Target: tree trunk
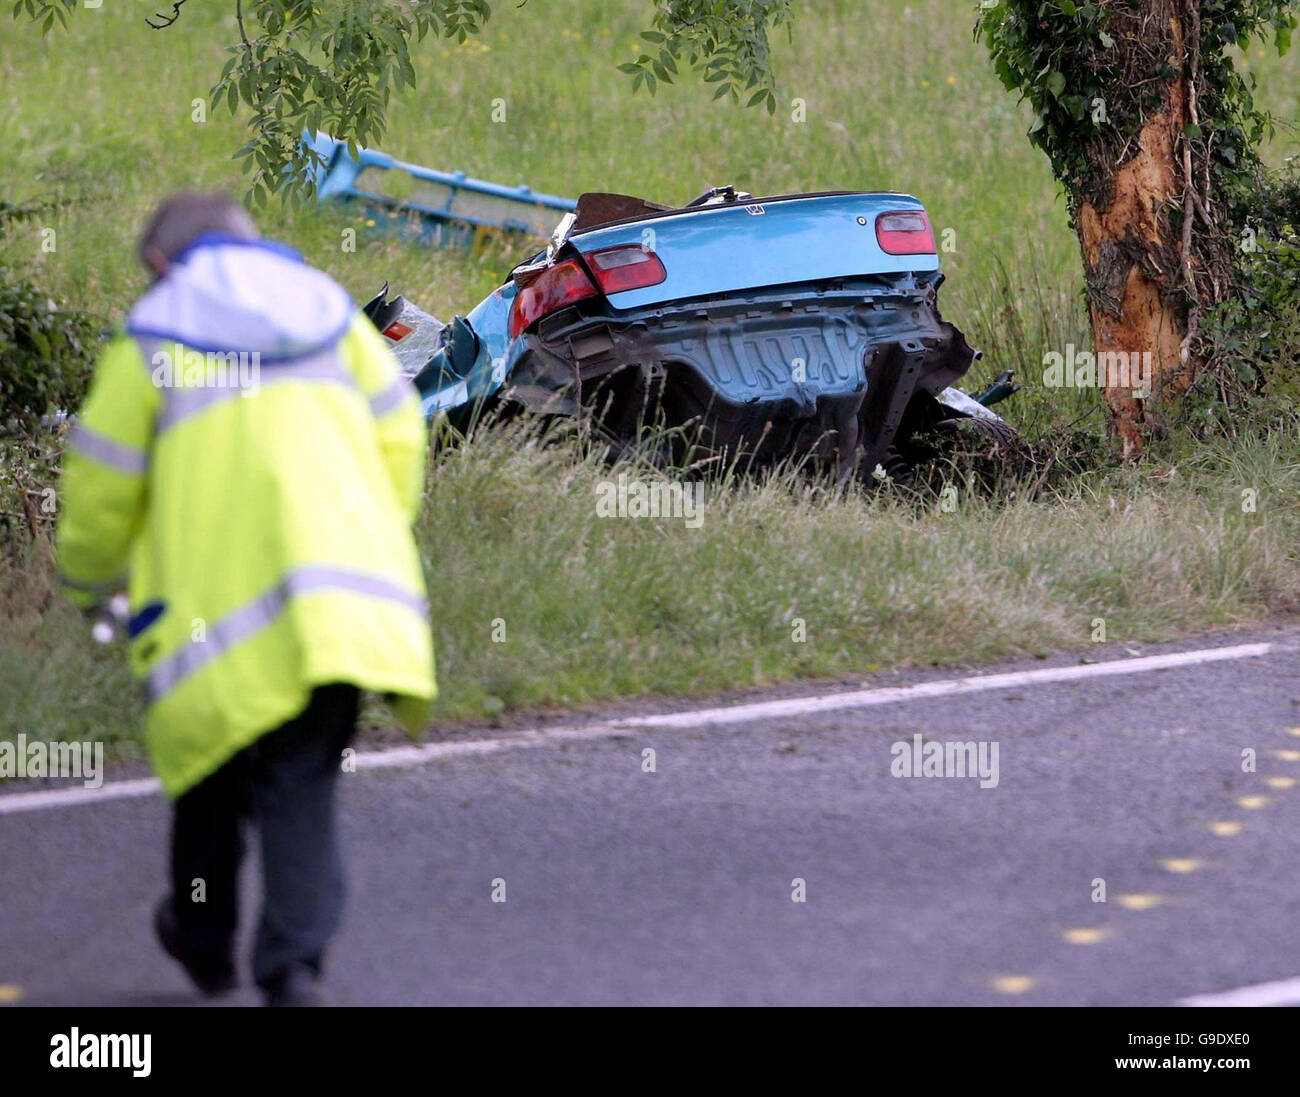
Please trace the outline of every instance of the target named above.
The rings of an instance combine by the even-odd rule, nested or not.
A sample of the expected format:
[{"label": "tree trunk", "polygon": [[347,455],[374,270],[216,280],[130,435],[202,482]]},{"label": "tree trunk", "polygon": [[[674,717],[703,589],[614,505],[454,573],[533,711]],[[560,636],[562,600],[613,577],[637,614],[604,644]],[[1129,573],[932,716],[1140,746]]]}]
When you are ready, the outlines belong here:
[{"label": "tree trunk", "polygon": [[[1136,5],[1111,0],[1116,50],[1130,87],[1159,86],[1161,104],[1134,135],[1107,134],[1089,145],[1089,160],[1098,173],[1085,193],[1073,193],[1100,383],[1125,457],[1139,453],[1159,411],[1172,405],[1186,390],[1204,363],[1195,339],[1200,312],[1219,299],[1232,261],[1223,205],[1210,201],[1210,169],[1203,144],[1187,136],[1187,127],[1196,125],[1201,29],[1196,0],[1142,0]],[[1149,363],[1150,394],[1145,400],[1137,393]],[[1165,64],[1178,70],[1173,76],[1161,74]]]}]

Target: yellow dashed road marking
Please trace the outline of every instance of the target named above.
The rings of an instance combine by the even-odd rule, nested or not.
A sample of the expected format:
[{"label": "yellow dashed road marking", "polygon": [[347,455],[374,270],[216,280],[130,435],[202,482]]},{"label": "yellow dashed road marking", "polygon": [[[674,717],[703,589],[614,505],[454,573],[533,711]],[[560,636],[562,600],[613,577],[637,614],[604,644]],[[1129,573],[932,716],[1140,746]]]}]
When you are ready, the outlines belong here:
[{"label": "yellow dashed road marking", "polygon": [[1101,942],[1111,935],[1109,931],[1090,927],[1082,927],[1065,930],[1061,935],[1067,943],[1077,945],[1091,945]]},{"label": "yellow dashed road marking", "polygon": [[[1100,943],[1113,935],[1111,930],[1092,927],[1076,927],[1061,931],[1061,938],[1069,944],[1084,946]],[[990,980],[991,985],[1002,994],[1021,994],[1035,986],[1034,977],[1020,975],[1002,975]],[[1150,894],[1124,894],[1116,897],[1117,904],[1125,909],[1138,911],[1152,909],[1164,901],[1161,896]],[[1190,874],[1206,867],[1206,862],[1195,857],[1164,858],[1160,863],[1165,870],[1177,874]],[[1244,829],[1240,822],[1218,819],[1207,824],[1209,830],[1217,836],[1235,836]],[[1270,800],[1266,795],[1247,795],[1238,798],[1236,802],[1240,807],[1253,810],[1264,807]],[[1264,777],[1264,783],[1271,788],[1281,790],[1294,788],[1297,783],[1296,778],[1285,776]],[[1283,761],[1300,762],[1300,750],[1273,750],[1273,755]],[[1288,729],[1288,735],[1300,738],[1300,726]]]},{"label": "yellow dashed road marking", "polygon": [[1117,897],[1116,902],[1125,909],[1134,910],[1147,910],[1159,905],[1164,901],[1161,896],[1149,894],[1125,894]]}]

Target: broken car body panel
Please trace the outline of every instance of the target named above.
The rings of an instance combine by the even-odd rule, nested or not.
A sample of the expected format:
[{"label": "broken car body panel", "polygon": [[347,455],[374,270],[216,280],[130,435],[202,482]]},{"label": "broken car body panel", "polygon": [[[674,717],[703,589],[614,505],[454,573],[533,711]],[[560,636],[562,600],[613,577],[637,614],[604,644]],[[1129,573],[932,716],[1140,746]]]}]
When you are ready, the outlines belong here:
[{"label": "broken car body panel", "polygon": [[471,177],[462,171],[446,172],[401,161],[378,150],[358,146],[356,157],[350,155],[347,144],[322,133],[301,135],[305,146],[317,156],[316,184],[318,199],[357,203],[369,217],[376,218],[398,213],[417,214],[421,238],[431,243],[466,242],[480,229],[544,236],[549,232],[558,214],[575,209],[575,200],[538,192],[525,185],[511,187]]}]

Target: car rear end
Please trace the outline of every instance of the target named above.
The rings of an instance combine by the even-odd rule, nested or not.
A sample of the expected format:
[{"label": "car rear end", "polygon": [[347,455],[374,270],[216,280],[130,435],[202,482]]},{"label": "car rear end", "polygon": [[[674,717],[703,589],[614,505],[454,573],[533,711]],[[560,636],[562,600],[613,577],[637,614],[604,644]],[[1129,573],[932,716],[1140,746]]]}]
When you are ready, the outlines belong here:
[{"label": "car rear end", "polygon": [[580,199],[573,232],[558,235],[548,253],[520,267],[499,294],[507,329],[497,334],[510,396],[536,410],[575,414],[585,404],[613,438],[632,438],[652,407],[669,427],[695,426],[698,440],[713,448],[743,449],[759,458],[811,453],[846,467],[884,459],[916,398],[938,393],[964,374],[976,354],[937,311],[936,291],[942,280],[933,229],[921,203],[906,194],[834,193],[716,201],[694,208],[657,211],[584,227]]}]

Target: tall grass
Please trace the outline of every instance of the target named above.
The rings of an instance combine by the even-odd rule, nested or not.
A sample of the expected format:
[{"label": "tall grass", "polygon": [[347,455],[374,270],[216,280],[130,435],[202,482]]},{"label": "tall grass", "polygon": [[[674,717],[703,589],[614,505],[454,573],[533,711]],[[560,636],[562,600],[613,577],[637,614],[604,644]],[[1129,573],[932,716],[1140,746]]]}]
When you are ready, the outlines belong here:
[{"label": "tall grass", "polygon": [[[612,468],[570,436],[545,438],[523,421],[480,431],[465,444],[439,447],[431,460],[427,502],[417,530],[432,591],[443,719],[484,715],[519,706],[565,705],[624,695],[689,695],[804,678],[851,675],[882,667],[975,663],[1002,656],[1091,647],[1096,618],[1104,618],[1109,644],[1163,640],[1188,628],[1236,624],[1300,606],[1300,434],[1211,449],[1185,468],[1123,468],[1069,481],[1040,498],[1012,490],[994,499],[959,486],[957,510],[889,492],[834,491],[794,469],[758,479],[736,478],[724,468],[701,473],[706,499],[698,529],[679,519],[601,518],[595,507],[597,485],[622,471],[635,480],[659,475],[635,460]],[[80,618],[53,598],[43,538],[20,559],[0,568],[0,684],[6,733],[106,739],[132,754],[139,708],[119,653],[93,647]],[[1241,507],[1243,489],[1257,494],[1254,512]]]}]

